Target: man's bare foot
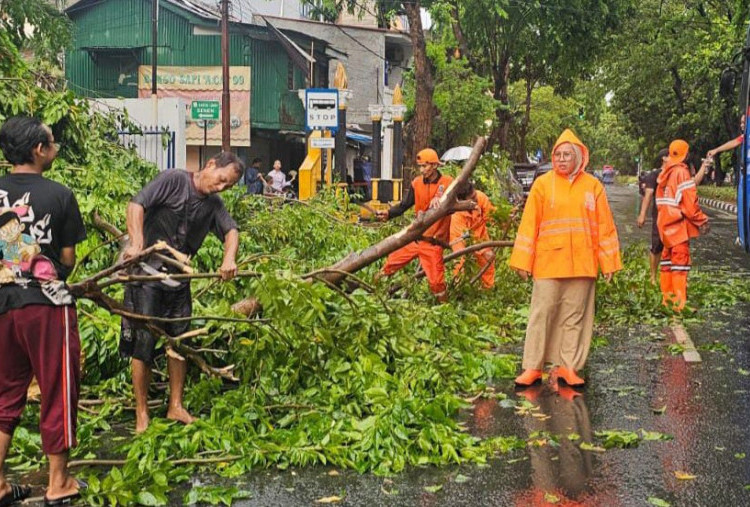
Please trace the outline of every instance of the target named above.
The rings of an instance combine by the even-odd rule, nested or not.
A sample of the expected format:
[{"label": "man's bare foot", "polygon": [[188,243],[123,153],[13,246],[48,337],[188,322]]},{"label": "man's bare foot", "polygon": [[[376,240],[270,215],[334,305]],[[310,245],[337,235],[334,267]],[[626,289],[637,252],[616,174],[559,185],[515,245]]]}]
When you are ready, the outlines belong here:
[{"label": "man's bare foot", "polygon": [[168,419],[184,423],[185,424],[191,424],[197,419],[191,415],[184,407],[180,406],[181,407],[170,407],[168,411],[166,416]]},{"label": "man's bare foot", "polygon": [[135,434],[141,434],[147,430],[150,422],[150,419],[148,413],[144,414],[140,414],[136,413],[136,421]]},{"label": "man's bare foot", "polygon": [[79,490],[79,484],[77,480],[71,476],[68,476],[63,485],[49,485],[46,492],[46,499],[53,500],[76,494]]},{"label": "man's bare foot", "polygon": [[2,498],[7,494],[11,492],[11,485],[8,481],[3,480],[1,481],[0,482],[0,498]]}]

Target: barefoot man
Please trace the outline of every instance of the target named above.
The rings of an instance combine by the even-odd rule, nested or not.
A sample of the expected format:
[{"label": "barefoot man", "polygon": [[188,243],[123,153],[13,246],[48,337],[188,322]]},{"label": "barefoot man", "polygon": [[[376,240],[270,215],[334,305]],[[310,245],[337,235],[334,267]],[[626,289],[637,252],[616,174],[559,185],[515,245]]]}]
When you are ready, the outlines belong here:
[{"label": "barefoot man", "polygon": [[[223,280],[229,280],[238,273],[235,261],[239,241],[237,226],[217,194],[235,185],[243,174],[243,164],[233,153],[223,152],[210,159],[201,171],[193,173],[178,169],[163,171],[133,198],[127,208],[127,226],[130,242],[124,253],[124,259],[135,258],[144,249],[161,240],[178,251],[190,256],[197,252],[208,233],[212,232],[224,242],[224,253],[220,273]],[[136,433],[145,432],[149,423],[147,397],[153,361],[160,351],[156,350],[157,338],[146,329],[123,317],[120,351],[123,356],[132,358],[131,366],[136,404]],[[147,282],[127,285],[124,304],[134,313],[169,318],[189,317],[192,312],[190,282],[177,283],[172,280],[169,286],[163,282]],[[167,418],[188,424],[195,420],[183,406],[183,394],[187,368],[185,361],[180,358],[167,356],[170,394]],[[147,272],[177,272],[172,263],[165,263],[158,256],[150,256],[137,265]],[[178,336],[190,330],[189,320],[162,324],[162,328],[171,336]]]}]

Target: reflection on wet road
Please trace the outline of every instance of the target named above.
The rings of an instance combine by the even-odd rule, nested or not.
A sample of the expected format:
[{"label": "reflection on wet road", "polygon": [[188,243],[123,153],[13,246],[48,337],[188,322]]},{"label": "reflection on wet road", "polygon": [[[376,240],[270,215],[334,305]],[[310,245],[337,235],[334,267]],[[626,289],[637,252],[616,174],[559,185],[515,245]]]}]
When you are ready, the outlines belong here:
[{"label": "reflection on wet road", "polygon": [[543,505],[552,502],[562,503],[592,501],[592,491],[588,484],[593,468],[594,453],[579,448],[581,443],[593,444],[593,434],[588,410],[583,393],[565,385],[555,384],[546,384],[532,387],[519,392],[520,396],[539,409],[524,418],[524,426],[528,434],[532,486],[516,495],[515,504],[519,506]]}]

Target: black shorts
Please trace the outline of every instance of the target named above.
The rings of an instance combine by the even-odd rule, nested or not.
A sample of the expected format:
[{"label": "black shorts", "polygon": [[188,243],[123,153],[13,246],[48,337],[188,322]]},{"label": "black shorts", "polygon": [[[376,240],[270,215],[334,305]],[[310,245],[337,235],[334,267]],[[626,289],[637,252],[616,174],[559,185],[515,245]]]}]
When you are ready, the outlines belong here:
[{"label": "black shorts", "polygon": [[650,252],[655,255],[659,255],[663,250],[664,246],[661,240],[655,220],[652,228],[651,241],[651,245]]},{"label": "black shorts", "polygon": [[[190,287],[187,283],[178,289],[171,289],[163,288],[157,284],[148,283],[140,285],[130,284],[126,286],[125,292],[124,305],[130,312],[167,318],[189,317],[192,313],[192,303]],[[158,337],[154,337],[152,333],[129,319],[123,318],[119,350],[122,357],[131,357],[152,364],[154,359],[163,353],[163,349],[157,350],[156,345]],[[173,337],[186,333],[190,328],[190,320],[176,323],[161,323],[157,325],[169,335]]]}]

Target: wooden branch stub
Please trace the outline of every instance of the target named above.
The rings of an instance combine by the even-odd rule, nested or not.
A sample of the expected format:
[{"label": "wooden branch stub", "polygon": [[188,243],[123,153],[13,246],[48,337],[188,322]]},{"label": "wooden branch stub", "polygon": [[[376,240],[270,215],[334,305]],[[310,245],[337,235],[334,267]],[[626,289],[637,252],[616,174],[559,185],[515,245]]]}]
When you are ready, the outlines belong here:
[{"label": "wooden branch stub", "polygon": [[255,297],[251,297],[242,300],[234,304],[231,308],[234,312],[250,317],[254,315],[259,314],[262,310],[262,306],[260,302]]}]

